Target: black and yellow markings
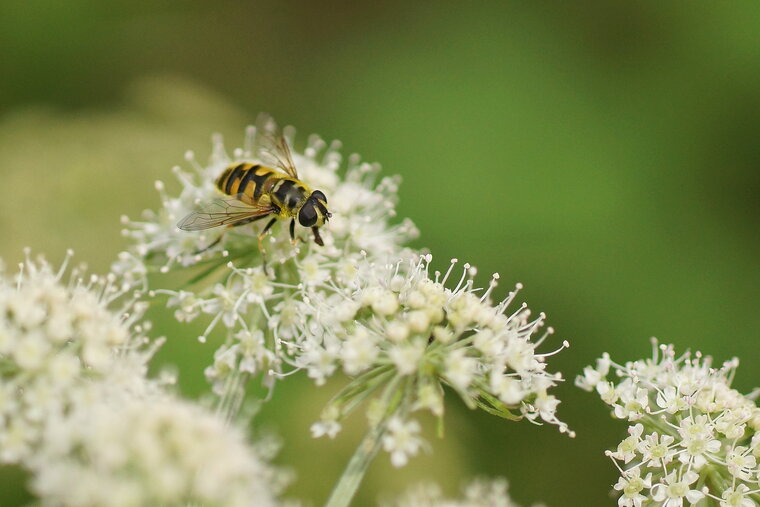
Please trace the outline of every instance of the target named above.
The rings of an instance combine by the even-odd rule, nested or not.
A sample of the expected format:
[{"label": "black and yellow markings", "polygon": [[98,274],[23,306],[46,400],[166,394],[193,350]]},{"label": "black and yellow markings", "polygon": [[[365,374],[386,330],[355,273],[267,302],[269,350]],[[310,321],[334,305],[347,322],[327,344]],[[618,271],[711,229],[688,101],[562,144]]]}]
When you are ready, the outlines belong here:
[{"label": "black and yellow markings", "polygon": [[217,181],[217,188],[225,194],[233,196],[240,194],[244,194],[252,198],[257,202],[265,191],[265,183],[274,175],[275,171],[271,169],[258,164],[246,163],[242,163],[227,168]]},{"label": "black and yellow markings", "polygon": [[245,193],[248,191],[248,187],[251,182],[253,183],[253,196],[255,200],[259,199],[262,193],[263,189],[265,183],[272,174],[272,171],[257,165],[253,165],[242,178],[238,189],[238,193]]}]

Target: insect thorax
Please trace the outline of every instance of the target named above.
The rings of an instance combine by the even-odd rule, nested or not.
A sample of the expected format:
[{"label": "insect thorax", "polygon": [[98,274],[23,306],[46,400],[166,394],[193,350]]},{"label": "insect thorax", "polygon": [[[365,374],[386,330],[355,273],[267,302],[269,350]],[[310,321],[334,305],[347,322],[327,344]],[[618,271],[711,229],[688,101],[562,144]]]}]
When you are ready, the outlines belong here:
[{"label": "insect thorax", "polygon": [[270,194],[272,201],[279,206],[282,210],[281,214],[285,214],[288,216],[293,216],[297,215],[298,211],[305,201],[310,193],[306,187],[299,181],[291,178],[283,178],[275,183],[272,187]]}]

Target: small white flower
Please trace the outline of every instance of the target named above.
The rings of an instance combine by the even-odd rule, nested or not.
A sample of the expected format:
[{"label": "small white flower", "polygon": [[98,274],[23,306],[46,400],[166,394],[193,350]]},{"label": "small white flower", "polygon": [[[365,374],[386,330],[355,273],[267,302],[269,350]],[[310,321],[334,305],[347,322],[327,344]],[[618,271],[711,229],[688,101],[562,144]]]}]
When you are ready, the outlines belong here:
[{"label": "small white flower", "polygon": [[410,331],[417,334],[424,334],[428,329],[430,325],[430,317],[428,313],[422,310],[415,310],[408,313],[406,317]]},{"label": "small white flower", "polygon": [[711,439],[713,433],[712,429],[712,425],[706,415],[698,415],[695,417],[686,417],[680,422],[679,433],[684,442],[688,442],[696,440],[699,441]]},{"label": "small white flower", "polygon": [[[666,435],[659,435],[656,431],[646,436],[638,445],[638,450],[642,456],[642,460],[649,467],[659,468],[668,464],[673,458],[676,452],[672,446],[675,440],[674,436]],[[638,426],[644,427],[639,424]]]},{"label": "small white flower", "polygon": [[698,490],[690,489],[690,485],[696,482],[699,476],[696,472],[686,472],[679,478],[677,472],[672,472],[663,478],[663,482],[656,484],[651,488],[652,492],[652,499],[662,503],[663,507],[681,507],[686,499],[691,505],[705,497],[704,493]]},{"label": "small white flower", "polygon": [[458,349],[449,354],[444,363],[444,375],[446,379],[450,381],[455,388],[461,391],[466,391],[473,379],[477,366],[477,361],[475,358],[467,357],[465,349]]},{"label": "small white flower", "polygon": [[400,343],[405,341],[408,337],[411,331],[408,323],[400,320],[392,320],[387,324],[386,329],[386,334],[390,340],[396,343]]},{"label": "small white flower", "polygon": [[753,473],[757,472],[757,460],[755,456],[750,453],[751,449],[744,446],[738,446],[728,451],[726,458],[726,462],[729,473],[739,479],[746,481],[751,481]]},{"label": "small white flower", "polygon": [[320,422],[313,423],[310,428],[314,438],[318,438],[327,435],[330,439],[334,439],[341,429],[341,425],[336,421],[318,421]]},{"label": "small white flower", "polygon": [[344,371],[349,375],[355,375],[369,368],[373,364],[380,352],[375,342],[370,335],[365,331],[363,332],[358,332],[349,338],[343,343],[341,351],[341,357],[343,364]]},{"label": "small white flower", "polygon": [[755,507],[756,503],[751,499],[746,497],[746,495],[751,494],[749,487],[743,484],[741,484],[734,488],[729,488],[724,491],[722,495],[722,499],[720,503],[720,507]]},{"label": "small white flower", "polygon": [[527,393],[523,388],[521,382],[514,377],[492,371],[490,378],[490,383],[491,389],[501,401],[510,406],[514,406],[518,404],[525,398]]},{"label": "small white flower", "polygon": [[595,386],[600,381],[606,377],[610,370],[611,362],[609,354],[605,353],[596,361],[596,367],[594,368],[588,367],[584,369],[584,374],[589,373],[586,377],[586,384],[588,385]]},{"label": "small white flower", "polygon": [[619,479],[617,483],[614,485],[614,489],[623,493],[618,500],[619,507],[641,507],[642,503],[648,498],[641,493],[646,489],[651,488],[651,473],[642,479],[641,472],[639,468],[634,468],[624,473]]},{"label": "small white flower", "polygon": [[202,301],[198,300],[193,293],[185,291],[181,291],[171,296],[167,302],[167,307],[178,307],[174,314],[175,318],[180,322],[189,322],[196,318],[201,312],[201,307]]},{"label": "small white flower", "polygon": [[40,331],[30,331],[18,344],[12,352],[13,358],[18,366],[22,369],[32,372],[39,369],[43,364],[51,348],[49,342],[44,334]]},{"label": "small white flower", "polygon": [[440,385],[433,382],[425,382],[420,385],[417,391],[417,401],[412,408],[413,410],[424,409],[428,410],[437,417],[442,417],[444,412],[443,395],[443,390]]},{"label": "small white flower", "polygon": [[686,453],[680,455],[680,459],[684,462],[691,462],[697,470],[698,469],[707,462],[706,454],[714,454],[721,450],[721,445],[720,440],[708,438],[696,438],[682,441],[680,445],[686,448]]},{"label": "small white flower", "polygon": [[646,390],[641,388],[632,388],[624,390],[620,393],[619,403],[615,405],[615,416],[622,419],[626,418],[630,421],[634,421],[642,417],[645,409],[648,405],[648,394]]},{"label": "small white flower", "polygon": [[416,341],[412,343],[408,343],[392,346],[388,354],[390,359],[396,367],[400,375],[410,375],[416,372],[418,364],[424,353],[425,349],[425,343],[420,341]]},{"label": "small white flower", "polygon": [[605,382],[603,381],[596,384],[596,391],[600,396],[603,402],[609,405],[614,405],[618,401],[619,397],[619,393],[612,382]]},{"label": "small white flower", "polygon": [[331,439],[335,438],[335,437],[341,429],[341,426],[338,420],[340,416],[340,408],[336,405],[330,403],[323,411],[320,421],[312,424],[310,428],[313,438],[319,438],[326,435]]},{"label": "small white flower", "polygon": [[378,288],[375,290],[367,291],[362,298],[365,303],[370,306],[374,312],[381,316],[388,316],[394,314],[399,308],[397,296],[391,291]]},{"label": "small white flower", "polygon": [[628,464],[636,455],[636,452],[640,445],[641,441],[641,435],[644,429],[643,424],[637,424],[634,426],[629,427],[628,431],[630,436],[620,443],[617,448],[617,452],[611,454],[611,456]]},{"label": "small white flower", "polygon": [[327,377],[331,376],[336,369],[336,356],[328,350],[318,345],[312,344],[306,346],[304,352],[300,355],[299,360],[300,366],[307,368],[309,378],[314,379],[317,385],[323,385]]},{"label": "small white flower", "polygon": [[657,405],[670,414],[675,414],[685,409],[687,405],[683,397],[678,392],[674,386],[667,386],[665,389],[657,394]]},{"label": "small white flower", "polygon": [[382,437],[383,449],[391,454],[391,463],[396,467],[401,467],[407,464],[409,457],[417,454],[422,444],[422,440],[417,437],[420,431],[420,426],[418,422],[414,420],[410,420],[406,422],[399,418],[395,417],[388,422],[387,434]]},{"label": "small white flower", "polygon": [[360,308],[360,306],[357,302],[350,300],[345,300],[336,306],[333,315],[337,322],[341,323],[345,323],[353,320],[357,312]]},{"label": "small white flower", "polygon": [[473,338],[473,346],[477,349],[486,357],[496,357],[503,351],[504,345],[504,341],[491,330],[489,328],[476,333]]}]

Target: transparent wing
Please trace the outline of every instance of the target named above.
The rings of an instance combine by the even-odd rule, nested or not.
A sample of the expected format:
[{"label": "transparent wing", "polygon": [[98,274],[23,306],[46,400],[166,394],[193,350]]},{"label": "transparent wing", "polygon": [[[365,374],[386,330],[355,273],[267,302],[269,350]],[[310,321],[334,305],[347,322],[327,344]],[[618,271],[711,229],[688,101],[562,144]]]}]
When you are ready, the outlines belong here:
[{"label": "transparent wing", "polygon": [[224,199],[217,199],[204,204],[196,210],[185,217],[177,224],[178,228],[185,231],[199,231],[225,225],[235,225],[241,222],[273,213],[275,209],[269,204],[248,204],[234,198],[226,198]]},{"label": "transparent wing", "polygon": [[257,119],[257,124],[255,150],[256,153],[263,163],[282,170],[292,178],[298,179],[298,174],[292,159],[289,147],[287,142],[273,118],[268,113],[261,113]]}]

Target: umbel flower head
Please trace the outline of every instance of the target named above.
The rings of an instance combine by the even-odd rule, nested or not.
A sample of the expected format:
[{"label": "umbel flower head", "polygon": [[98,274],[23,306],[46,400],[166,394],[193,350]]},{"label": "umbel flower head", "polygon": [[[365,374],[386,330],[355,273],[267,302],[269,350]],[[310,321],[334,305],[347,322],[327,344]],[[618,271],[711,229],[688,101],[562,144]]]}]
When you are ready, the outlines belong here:
[{"label": "umbel flower head", "polygon": [[274,496],[284,484],[284,476],[263,462],[249,445],[239,428],[225,424],[223,420],[197,406],[164,394],[142,397],[103,395],[100,403],[85,410],[78,410],[49,427],[45,444],[34,460],[34,476],[31,488],[45,504],[76,507],[169,505],[250,506],[264,507],[276,504]]},{"label": "umbel flower head", "polygon": [[153,289],[153,295],[166,295],[177,320],[190,321],[205,313],[211,320],[199,340],[203,341],[217,328],[226,330],[226,338],[205,373],[220,398],[221,411],[231,418],[242,404],[245,383],[252,375],[262,375],[268,383],[303,369],[319,385],[336,372],[343,371],[353,381],[328,404],[320,421],[313,426],[314,436],[336,436],[342,419],[367,400],[371,426],[383,425],[382,444],[398,467],[421,448],[418,423],[408,416],[416,410],[427,409],[441,417],[443,409],[443,385],[450,386],[472,408],[478,407],[506,418],[548,422],[567,429],[555,416],[558,400],[547,392],[561,377],[547,372],[545,358],[552,354],[535,351],[552,331],[541,332],[545,316],[532,317],[525,305],[506,313],[514,294],[495,306],[489,301],[496,278],[482,294],[472,286],[475,270],[468,265],[454,275],[455,262],[445,274],[429,275],[430,256],[420,256],[401,246],[417,232],[408,220],[392,226],[398,180],[387,176],[378,180],[378,166],[359,162],[358,156],[350,157],[345,177],[338,177],[340,158],[337,142],[328,147],[314,135],[303,153],[292,154],[303,182],[326,193],[334,217],[321,229],[325,245],[321,247],[309,241],[292,245],[286,228],[277,229],[265,245],[269,266],[265,271],[257,245],[258,223],[239,227],[225,233],[217,247],[198,253],[216,239],[218,233],[185,233],[176,228],[177,221],[201,203],[220,196],[213,183],[230,163],[241,161],[259,162],[255,129],[250,129],[244,147],[228,157],[217,138],[209,165],[203,168],[190,157],[193,173],[175,170],[183,187],[178,197],[170,197],[161,183],[162,210],[146,213],[144,222],[127,222],[126,234],[135,240],[133,247],[122,255],[115,268],[138,283],[147,284],[146,272],[191,270],[195,278],[181,290]]},{"label": "umbel flower head", "polygon": [[454,499],[446,497],[439,486],[434,483],[425,483],[414,486],[394,501],[381,504],[385,507],[519,507],[517,503],[512,501],[508,492],[508,482],[504,479],[477,479],[472,481],[464,487],[462,497]]},{"label": "umbel flower head", "polygon": [[[236,330],[233,345],[223,345],[215,354],[215,363],[205,372],[223,397],[231,380],[276,365],[282,369],[269,374],[279,378],[303,369],[320,386],[331,376],[340,371],[353,380],[326,405],[321,420],[312,426],[313,435],[334,437],[341,429],[341,421],[366,400],[371,425],[382,424],[386,431],[381,442],[395,466],[402,466],[422,447],[419,424],[409,416],[423,408],[442,418],[445,385],[458,394],[470,408],[480,408],[502,417],[555,424],[564,432],[568,427],[555,416],[559,401],[548,392],[562,377],[547,371],[546,359],[557,351],[543,353],[536,350],[553,331],[543,330],[545,315],[533,317],[525,305],[510,310],[516,291],[496,305],[490,300],[497,276],[485,291],[473,287],[474,268],[467,265],[455,273],[456,262],[452,262],[446,273],[429,273],[432,257],[407,254],[396,262],[373,262],[364,256],[356,259],[351,271],[292,285],[264,278],[261,268],[233,269],[225,287],[227,300],[236,302],[234,318],[229,318],[216,296],[206,299],[193,296],[199,305],[218,308],[214,319],[229,320]],[[254,286],[260,299],[249,306],[243,303]],[[306,275],[302,263],[296,262],[296,267]]]},{"label": "umbel flower head", "polygon": [[150,343],[143,333],[149,326],[141,320],[146,304],[135,302],[128,284],[121,284],[115,275],[85,277],[82,269],[74,269],[64,282],[70,252],[60,269],[55,270],[44,259],[32,260],[28,256],[13,279],[0,271],[0,456],[3,462],[23,465],[32,474],[31,489],[44,505],[99,506],[184,505],[194,502],[210,505],[272,505],[284,477],[268,467],[246,443],[240,431],[204,409],[176,399],[164,390],[161,381],[146,379],[147,363],[161,340]]},{"label": "umbel flower head", "polygon": [[141,381],[152,350],[143,334],[147,325],[138,323],[146,307],[129,296],[129,288],[118,283],[115,275],[86,277],[82,270],[75,269],[66,282],[64,278],[70,253],[58,271],[43,259],[31,260],[28,255],[13,278],[0,271],[0,463],[19,463],[29,459],[39,445],[45,427],[65,413],[93,402],[88,392],[93,381],[107,381],[128,391],[146,388]]},{"label": "umbel flower head", "polygon": [[[730,387],[739,361],[735,358],[714,368],[711,357],[687,352],[677,357],[673,345],[660,345],[653,339],[653,355],[649,359],[617,364],[606,354],[597,361],[596,367],[588,366],[576,380],[576,385],[588,391],[596,391],[610,408],[615,417],[629,422],[628,435],[615,450],[607,452],[622,475],[613,488],[621,493],[617,504],[624,506],[648,505],[652,500],[658,505],[677,506],[709,498],[723,506],[750,507],[760,500],[758,457],[760,453],[760,411],[754,401],[757,392],[745,396]],[[607,379],[612,371],[618,377],[613,381]]]},{"label": "umbel flower head", "polygon": [[470,408],[479,408],[508,419],[526,418],[535,422],[542,421],[557,425],[562,433],[569,430],[556,416],[558,400],[547,391],[561,380],[561,375],[547,372],[546,358],[565,347],[567,342],[554,352],[540,353],[536,350],[552,332],[551,328],[542,332],[545,317],[542,313],[534,319],[525,305],[508,309],[518,291],[510,292],[504,300],[494,305],[490,298],[498,277],[494,277],[485,292],[473,286],[474,268],[467,264],[457,272],[455,259],[445,273],[430,273],[430,254],[382,264],[359,263],[358,275],[353,282],[333,290],[303,286],[299,314],[305,317],[292,340],[287,341],[285,350],[293,353],[292,364],[304,369],[318,384],[339,369],[355,380],[333,398],[324,411],[322,420],[312,427],[315,436],[334,435],[340,428],[339,421],[375,392],[383,390],[382,395],[371,403],[369,414],[371,420],[379,400],[392,400],[388,428],[382,444],[396,466],[406,464],[407,456],[416,454],[419,425],[409,418],[412,412],[425,408],[440,418],[443,414],[444,386],[453,389]]}]

